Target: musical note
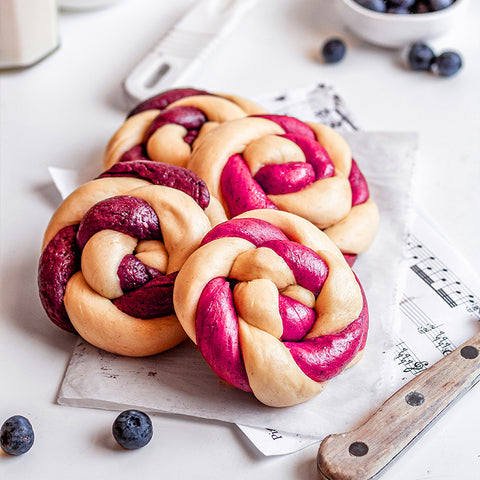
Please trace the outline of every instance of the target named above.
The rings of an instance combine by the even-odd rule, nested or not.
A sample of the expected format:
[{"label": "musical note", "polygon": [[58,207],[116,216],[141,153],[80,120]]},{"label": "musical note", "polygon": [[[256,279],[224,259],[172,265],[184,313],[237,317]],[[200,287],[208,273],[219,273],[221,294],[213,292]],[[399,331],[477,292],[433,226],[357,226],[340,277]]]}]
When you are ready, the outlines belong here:
[{"label": "musical note", "polygon": [[407,243],[408,251],[407,258],[410,264],[410,269],[444,301],[449,307],[454,308],[464,305],[471,312],[480,312],[480,299],[473,294],[448,267],[417,239],[414,235],[410,234]]},{"label": "musical note", "polygon": [[417,332],[430,340],[435,348],[445,355],[453,351],[456,347],[454,343],[448,336],[442,327],[442,325],[435,324],[418,304],[416,303],[415,298],[404,296],[400,304],[400,309],[402,313],[416,328]]},{"label": "musical note", "polygon": [[395,347],[395,354],[394,359],[401,368],[404,373],[411,373],[414,377],[426,369],[428,365],[428,361],[420,361],[411,350],[404,341],[399,341]]}]

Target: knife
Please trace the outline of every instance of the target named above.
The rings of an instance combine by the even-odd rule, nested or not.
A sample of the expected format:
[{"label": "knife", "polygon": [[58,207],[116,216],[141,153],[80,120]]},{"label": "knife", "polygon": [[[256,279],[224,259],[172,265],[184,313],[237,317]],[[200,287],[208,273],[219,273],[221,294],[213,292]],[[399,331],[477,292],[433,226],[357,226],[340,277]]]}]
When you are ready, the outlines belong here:
[{"label": "knife", "polygon": [[442,413],[480,380],[480,332],[416,377],[395,393],[360,427],[347,433],[329,435],[321,442],[317,456],[317,467],[320,480],[370,480],[376,478],[431,425]]}]

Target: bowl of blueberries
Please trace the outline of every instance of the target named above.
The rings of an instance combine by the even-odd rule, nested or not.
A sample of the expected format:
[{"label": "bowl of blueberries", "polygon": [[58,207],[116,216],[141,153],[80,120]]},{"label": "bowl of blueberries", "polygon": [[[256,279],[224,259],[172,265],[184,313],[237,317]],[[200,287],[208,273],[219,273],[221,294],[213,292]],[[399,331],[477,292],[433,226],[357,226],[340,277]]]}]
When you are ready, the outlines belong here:
[{"label": "bowl of blueberries", "polygon": [[442,35],[449,31],[459,20],[464,13],[468,0],[339,0],[338,4],[342,18],[347,27],[355,34],[370,43],[389,48],[401,48],[413,42],[429,40]]}]

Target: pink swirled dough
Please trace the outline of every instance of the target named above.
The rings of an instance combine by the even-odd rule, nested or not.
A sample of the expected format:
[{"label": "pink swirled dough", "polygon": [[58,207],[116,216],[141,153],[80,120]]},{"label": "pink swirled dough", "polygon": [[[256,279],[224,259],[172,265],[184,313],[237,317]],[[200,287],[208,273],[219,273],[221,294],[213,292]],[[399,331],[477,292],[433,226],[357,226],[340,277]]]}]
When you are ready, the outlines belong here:
[{"label": "pink swirled dough", "polygon": [[181,88],[167,91],[153,97],[136,106],[129,114],[126,120],[109,141],[104,156],[104,168],[107,169],[117,162],[127,162],[132,160],[147,159],[185,167],[191,154],[193,144],[201,137],[220,123],[251,114],[264,113],[263,109],[249,100],[238,96],[222,94],[215,94],[192,88]]},{"label": "pink swirled dough", "polygon": [[191,255],[180,270],[175,283],[173,296],[175,309],[180,322],[188,335],[198,346],[205,359],[220,378],[240,389],[251,392],[262,402],[271,406],[288,406],[304,402],[321,392],[327,382],[357,360],[364,348],[368,329],[368,308],[361,286],[338,248],[319,230],[309,222],[295,215],[277,210],[261,209],[242,214],[213,228],[205,237],[200,248]]},{"label": "pink swirled dough", "polygon": [[134,161],[125,166],[115,166],[97,179],[82,186],[65,199],[53,216],[46,231],[39,264],[38,279],[40,297],[48,317],[62,329],[77,333],[93,345],[114,353],[132,356],[152,355],[171,348],[184,340],[186,336],[175,315],[172,296],[174,282],[178,271],[188,256],[199,246],[202,239],[212,226],[204,210],[208,207],[210,198],[204,182],[191,172],[183,168],[147,161]]},{"label": "pink swirled dough", "polygon": [[187,167],[204,179],[212,196],[219,200],[229,218],[252,209],[276,209],[293,213],[307,219],[327,234],[344,254],[354,256],[368,249],[374,238],[378,225],[378,208],[370,197],[367,183],[354,160],[348,145],[340,135],[327,126],[303,122],[291,117],[272,115],[256,115],[224,123],[212,132],[206,134],[196,143]]}]

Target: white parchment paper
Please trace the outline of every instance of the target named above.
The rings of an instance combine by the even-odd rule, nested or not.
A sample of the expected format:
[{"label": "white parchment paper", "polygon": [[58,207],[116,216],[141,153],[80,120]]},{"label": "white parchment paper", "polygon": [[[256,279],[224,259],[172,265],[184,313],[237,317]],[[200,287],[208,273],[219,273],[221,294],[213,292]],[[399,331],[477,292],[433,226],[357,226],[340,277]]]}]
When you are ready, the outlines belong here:
[{"label": "white parchment paper", "polygon": [[363,421],[385,398],[392,388],[385,380],[391,378],[391,362],[386,361],[393,344],[392,333],[398,320],[398,297],[402,286],[403,270],[402,261],[411,203],[411,192],[417,142],[416,134],[406,133],[373,133],[351,131],[344,134],[351,146],[354,157],[367,178],[372,196],[379,206],[381,218],[379,232],[371,249],[359,258],[354,268],[365,289],[369,304],[371,324],[369,336],[363,359],[355,366],[332,380],[322,394],[303,404],[286,408],[265,407],[250,394],[235,389],[220,381],[210,369],[192,343],[188,341],[170,351],[152,357],[140,359],[126,358],[106,353],[89,345],[80,339],[75,348],[57,400],[62,405],[120,410],[131,406],[151,412],[180,414],[234,423],[244,426],[260,427],[310,437],[321,438],[328,434],[349,430]]}]

